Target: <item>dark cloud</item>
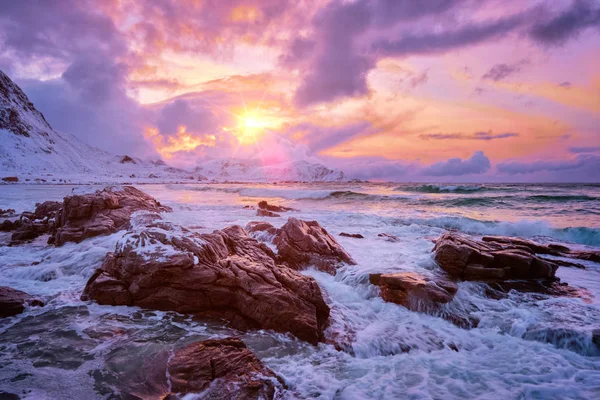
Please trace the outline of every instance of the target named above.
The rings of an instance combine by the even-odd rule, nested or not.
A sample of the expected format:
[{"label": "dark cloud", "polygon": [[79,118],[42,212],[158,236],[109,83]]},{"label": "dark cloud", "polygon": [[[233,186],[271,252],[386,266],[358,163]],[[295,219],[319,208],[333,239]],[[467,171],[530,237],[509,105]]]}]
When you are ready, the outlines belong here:
[{"label": "dark cloud", "polygon": [[476,132],[472,134],[454,133],[440,133],[426,134],[420,135],[421,138],[427,140],[450,140],[455,139],[478,140],[482,140],[487,141],[496,139],[500,139],[514,137],[518,137],[519,133],[508,132],[497,134],[493,134],[492,131],[482,131],[480,132]]},{"label": "dark cloud", "polygon": [[495,81],[499,81],[521,70],[521,64],[516,64],[512,65],[501,63],[502,64],[497,64],[492,67],[487,73],[482,76],[482,79],[487,79]]},{"label": "dark cloud", "polygon": [[366,74],[374,65],[374,60],[357,52],[355,48],[355,37],[360,33],[366,30],[370,22],[370,16],[367,2],[363,1],[350,3],[344,3],[334,2],[325,7],[317,16],[314,23],[319,33],[319,47],[316,54],[302,83],[295,94],[295,102],[301,106],[316,102],[329,101],[339,97],[349,97],[367,94]]},{"label": "dark cloud", "polygon": [[569,88],[571,87],[571,83],[567,81],[566,81],[559,83],[559,86],[565,88]]},{"label": "dark cloud", "polygon": [[382,39],[373,44],[374,51],[386,56],[403,56],[419,54],[431,54],[440,53],[459,48],[480,43],[495,37],[502,36],[509,33],[525,22],[525,14],[518,14],[495,20],[476,23],[466,24],[455,30],[415,34],[416,33],[407,33],[397,40]]},{"label": "dark cloud", "polygon": [[180,126],[185,126],[188,132],[215,134],[220,130],[220,122],[216,115],[204,104],[183,99],[183,97],[166,104],[160,109],[156,123],[156,127],[162,135],[171,136],[177,133]]},{"label": "dark cloud", "polygon": [[424,84],[428,81],[429,77],[428,76],[428,70],[426,70],[422,72],[422,73],[412,77],[408,80],[408,83],[411,88],[415,88]]},{"label": "dark cloud", "polygon": [[588,146],[586,147],[571,147],[569,148],[569,152],[576,154],[583,153],[595,153],[600,152],[600,146]]},{"label": "dark cloud", "polygon": [[[498,172],[505,173],[511,175],[527,174],[543,172],[551,172],[580,171],[584,173],[577,175],[577,179],[586,180],[590,177],[595,177],[596,180],[599,180],[598,173],[600,170],[600,156],[588,154],[582,154],[573,159],[568,160],[550,161],[542,160],[527,162],[529,161],[508,161],[502,162],[497,165]],[[571,174],[571,181],[575,177]]]},{"label": "dark cloud", "polygon": [[570,7],[555,15],[534,25],[530,32],[531,37],[535,40],[545,44],[556,45],[565,43],[568,40],[576,37],[586,29],[593,27],[600,30],[600,4],[594,0],[574,0]]},{"label": "dark cloud", "polygon": [[477,151],[468,159],[453,158],[433,164],[422,169],[422,174],[428,176],[460,176],[470,174],[480,174],[488,171],[491,167],[490,161],[483,151]]}]

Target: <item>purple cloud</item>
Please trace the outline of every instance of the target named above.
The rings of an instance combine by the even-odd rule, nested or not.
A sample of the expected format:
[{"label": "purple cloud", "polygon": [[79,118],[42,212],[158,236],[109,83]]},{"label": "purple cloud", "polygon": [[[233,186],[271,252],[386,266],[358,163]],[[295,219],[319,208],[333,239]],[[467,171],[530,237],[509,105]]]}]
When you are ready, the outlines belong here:
[{"label": "purple cloud", "polygon": [[470,174],[480,174],[488,171],[491,167],[490,161],[483,151],[476,151],[469,159],[451,158],[445,161],[438,162],[422,169],[422,174],[428,176],[460,176]]},{"label": "purple cloud", "polygon": [[[528,174],[540,172],[558,172],[580,170],[584,170],[584,172],[592,172],[598,181],[598,171],[600,171],[600,156],[587,154],[582,154],[571,160],[565,160],[549,161],[541,160],[529,162],[525,161],[508,161],[502,162],[497,165],[498,172],[505,173],[511,175]],[[582,175],[578,174],[578,178],[585,180],[587,174]],[[570,179],[573,180],[572,174]]]},{"label": "purple cloud", "polygon": [[514,137],[518,137],[519,133],[508,132],[497,134],[493,134],[492,131],[483,131],[479,132],[476,132],[472,134],[454,133],[442,133],[424,134],[419,136],[425,140],[450,140],[455,139],[478,140],[482,140],[487,141],[496,139],[500,139]]},{"label": "purple cloud", "polygon": [[541,43],[555,45],[562,44],[568,40],[577,36],[586,29],[592,27],[600,30],[600,7],[597,1],[583,0],[575,0],[569,8],[551,18],[535,24],[531,30],[530,34],[533,39]]},{"label": "purple cloud", "polygon": [[600,152],[600,146],[585,146],[583,147],[571,147],[569,148],[569,152],[577,154],[582,153],[593,153]]},{"label": "purple cloud", "polygon": [[487,73],[482,76],[482,79],[487,79],[495,81],[499,81],[521,70],[521,64],[516,64],[512,65],[501,63],[502,64],[497,64],[492,67]]}]

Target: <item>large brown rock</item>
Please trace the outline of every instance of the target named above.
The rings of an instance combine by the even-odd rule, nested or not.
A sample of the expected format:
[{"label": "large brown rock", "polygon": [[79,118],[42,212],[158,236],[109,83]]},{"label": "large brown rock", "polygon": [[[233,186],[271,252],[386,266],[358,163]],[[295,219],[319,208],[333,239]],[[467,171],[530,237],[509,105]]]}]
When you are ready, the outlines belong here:
[{"label": "large brown rock", "polygon": [[102,266],[91,278],[85,288],[82,299],[92,299],[101,304],[118,305],[134,305],[149,309],[168,310],[227,320],[235,327],[241,329],[271,329],[281,332],[289,332],[301,339],[315,344],[323,339],[323,332],[329,316],[329,309],[315,280],[284,266],[277,265],[275,255],[268,246],[253,239],[238,225],[208,234],[193,233],[184,228],[162,222],[156,222],[143,229],[126,233],[117,245],[115,252],[107,255]]},{"label": "large brown rock", "polygon": [[442,277],[438,277],[434,279],[417,273],[409,272],[399,272],[401,273],[383,274],[371,274],[369,277],[371,283],[380,287],[382,298],[386,301],[402,305],[414,311],[420,311],[423,306],[428,306],[448,303],[452,300],[458,289],[456,284]]},{"label": "large brown rock", "polygon": [[553,244],[542,244],[520,238],[496,236],[485,236],[481,239],[485,242],[497,244],[513,248],[529,249],[536,254],[544,254],[562,257],[572,258],[600,263],[600,251],[591,251],[573,250],[563,245]]},{"label": "large brown rock", "polygon": [[467,280],[497,280],[520,279],[554,279],[558,265],[548,260],[538,257],[533,250],[525,246],[515,245],[516,246],[472,240],[456,233],[448,232],[443,235],[437,240],[433,250],[435,252],[434,259],[442,269],[452,276]]},{"label": "large brown rock", "polygon": [[63,206],[63,202],[53,201],[47,201],[40,204],[36,204],[36,208],[34,214],[35,218],[41,220],[48,218],[48,219],[55,218],[58,213]]},{"label": "large brown rock", "polygon": [[16,315],[22,313],[27,306],[43,306],[44,304],[41,300],[21,291],[8,287],[0,286],[0,317],[7,317]]},{"label": "large brown rock", "polygon": [[315,221],[304,221],[291,217],[287,222],[278,232],[273,241],[277,248],[280,260],[289,266],[295,269],[300,269],[309,266],[314,266],[319,269],[329,273],[334,274],[338,267],[344,264],[357,264],[352,258],[326,230]]},{"label": "large brown rock", "polygon": [[293,211],[297,211],[295,209],[283,206],[280,206],[268,204],[268,202],[263,200],[258,203],[258,205],[259,209],[260,209],[276,213],[281,212]]},{"label": "large brown rock", "polygon": [[67,242],[78,242],[91,237],[113,233],[117,231],[128,227],[132,213],[142,210],[155,212],[170,211],[169,207],[163,206],[149,195],[131,186],[121,186],[117,187],[108,187],[93,194],[68,196],[64,199],[62,210],[58,213],[55,230],[51,241],[59,246]]},{"label": "large brown rock", "polygon": [[171,392],[176,394],[195,393],[202,393],[202,398],[212,399],[235,400],[273,399],[282,394],[285,389],[279,377],[262,363],[246,346],[242,341],[236,338],[227,338],[216,340],[208,340],[192,344],[176,352],[169,362],[168,373],[170,377]]}]

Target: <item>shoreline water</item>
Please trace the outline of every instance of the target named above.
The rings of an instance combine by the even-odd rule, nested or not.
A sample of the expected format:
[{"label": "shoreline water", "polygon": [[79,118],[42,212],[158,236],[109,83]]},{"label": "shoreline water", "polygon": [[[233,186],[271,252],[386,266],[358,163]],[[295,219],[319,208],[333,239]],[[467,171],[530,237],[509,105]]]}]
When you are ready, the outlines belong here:
[{"label": "shoreline water", "polygon": [[[406,271],[429,274],[436,269],[431,253],[433,241],[449,228],[474,235],[511,233],[545,242],[567,242],[570,247],[599,249],[599,242],[578,243],[559,236],[560,229],[576,229],[569,221],[586,221],[584,228],[596,233],[600,226],[595,216],[571,219],[579,213],[569,204],[553,202],[549,208],[532,217],[533,225],[521,225],[508,214],[488,226],[478,219],[456,214],[455,208],[425,205],[417,209],[409,202],[366,201],[354,198],[315,199],[268,196],[285,190],[290,197],[306,196],[312,190],[326,191],[339,184],[311,185],[287,185],[268,185],[250,196],[234,191],[196,190],[199,185],[146,185],[141,188],[174,211],[163,215],[165,220],[188,227],[194,232],[207,233],[235,224],[243,226],[258,218],[254,208],[259,198],[300,210],[268,221],[279,227],[291,216],[320,222],[355,259],[358,265],[344,267],[334,276],[312,269],[302,272],[314,278],[326,294],[332,313],[328,335],[332,336],[355,332],[348,351],[339,351],[327,343],[314,347],[287,335],[264,330],[241,333],[222,324],[200,321],[178,313],[143,310],[136,307],[104,306],[78,299],[85,284],[108,251],[113,251],[123,231],[56,248],[37,242],[21,247],[0,246],[0,283],[44,298],[46,306],[0,322],[0,338],[5,347],[0,359],[5,366],[0,373],[0,391],[18,391],[23,398],[101,398],[112,394],[118,397],[119,384],[134,376],[139,365],[133,362],[197,340],[235,335],[240,336],[257,356],[286,381],[289,388],[288,398],[483,398],[592,398],[600,393],[600,355],[594,346],[592,332],[600,319],[600,265],[584,261],[585,270],[559,267],[558,276],[570,285],[587,289],[594,297],[588,300],[512,292],[505,298],[495,300],[485,295],[485,285],[475,282],[461,282],[456,297],[447,307],[479,317],[480,323],[476,329],[462,329],[438,317],[410,311],[399,305],[384,302],[368,279],[370,273]],[[0,209],[11,204],[20,211],[31,210],[36,202],[63,198],[71,189],[60,185],[35,190],[28,186],[6,186],[0,196]],[[351,192],[357,187],[374,195],[396,192],[392,186],[350,184],[345,187]],[[380,232],[396,236],[400,241],[391,243],[377,236]],[[339,232],[361,233],[365,239],[339,237]],[[488,214],[488,210],[464,206],[471,215]],[[596,197],[599,187],[593,186],[589,197]],[[592,210],[599,206],[596,200],[590,200]],[[247,189],[254,189],[255,184],[242,184]]]}]

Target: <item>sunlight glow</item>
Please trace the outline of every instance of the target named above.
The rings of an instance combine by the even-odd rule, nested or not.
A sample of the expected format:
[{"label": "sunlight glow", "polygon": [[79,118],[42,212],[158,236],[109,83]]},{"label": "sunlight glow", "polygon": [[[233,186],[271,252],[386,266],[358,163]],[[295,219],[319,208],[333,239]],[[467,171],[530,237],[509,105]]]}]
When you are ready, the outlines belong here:
[{"label": "sunlight glow", "polygon": [[185,124],[178,127],[177,134],[172,136],[165,136],[160,134],[158,129],[153,127],[148,127],[145,129],[144,136],[153,142],[159,154],[165,159],[171,159],[179,152],[195,151],[199,147],[214,147],[216,144],[216,139],[215,135],[204,135],[189,133]]}]

